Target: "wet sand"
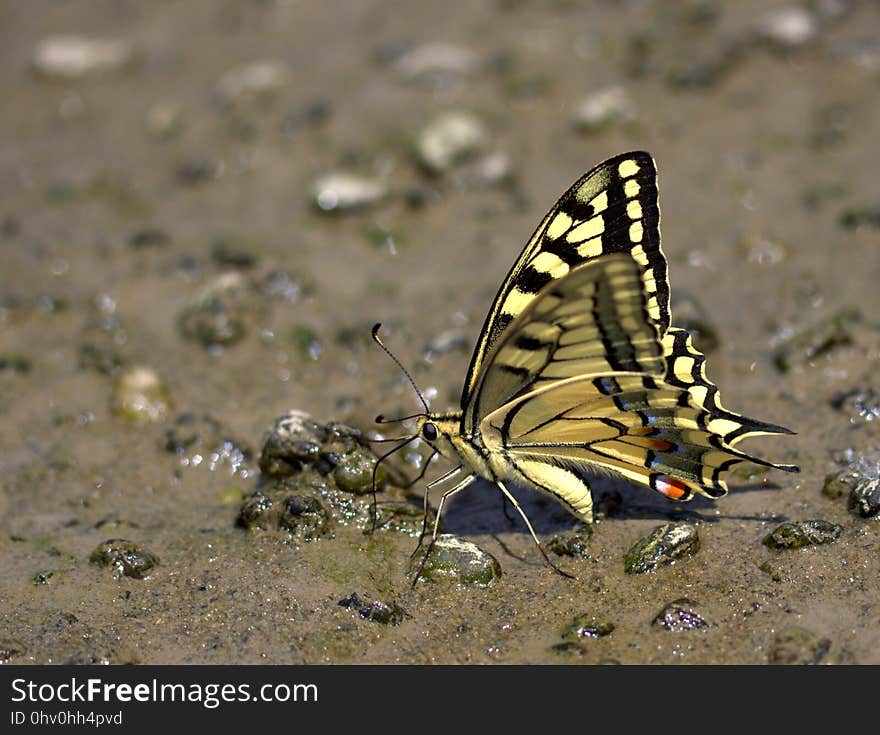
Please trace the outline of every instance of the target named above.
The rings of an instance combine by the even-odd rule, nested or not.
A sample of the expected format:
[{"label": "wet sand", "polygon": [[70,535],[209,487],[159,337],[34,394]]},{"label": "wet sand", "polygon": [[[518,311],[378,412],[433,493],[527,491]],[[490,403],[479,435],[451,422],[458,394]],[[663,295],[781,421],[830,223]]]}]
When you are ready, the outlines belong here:
[{"label": "wet sand", "polygon": [[[93,3],[40,1],[3,8],[0,210],[0,446],[0,658],[11,663],[847,663],[880,664],[880,525],[821,492],[826,475],[848,466],[835,452],[869,453],[880,445],[878,398],[880,227],[876,133],[880,124],[880,10],[869,2],[813,3],[802,15],[764,18],[778,3],[463,3],[456,13],[430,3]],[[676,506],[642,488],[603,476],[592,484],[601,507],[586,559],[558,559],[578,580],[557,576],[543,563],[523,525],[506,521],[497,489],[481,484],[458,495],[445,516],[445,529],[480,545],[499,560],[504,576],[489,588],[436,584],[410,585],[405,573],[415,538],[337,525],[334,537],[312,541],[236,527],[239,505],[260,481],[256,457],[274,417],[294,408],[370,431],[375,414],[413,413],[419,403],[395,367],[368,339],[374,321],[437,409],[456,405],[474,341],[495,291],[529,235],[559,194],[598,161],[633,148],[652,151],[659,170],[662,234],[674,299],[692,298],[719,340],[707,364],[730,409],[792,428],[798,436],[752,440],[755,453],[802,467],[799,476],[775,472],[732,478],[728,497]],[[414,153],[425,125],[450,111],[469,112],[485,131],[470,160],[429,175]],[[670,520],[696,524],[701,542],[697,554],[650,574],[625,575],[623,557],[636,540]],[[147,365],[166,386],[158,421],[136,422],[112,407],[119,377],[133,365]],[[95,69],[33,65],[41,41],[64,33],[120,41]],[[204,328],[227,330],[223,346],[206,347],[198,328],[187,332],[181,317],[198,293],[232,271],[232,310]],[[211,416],[249,459],[212,458],[210,442],[168,452],[168,433],[180,415]],[[839,540],[796,550],[770,551],[761,541],[779,523],[815,519],[841,525]],[[89,562],[96,546],[115,537],[131,540],[160,559],[144,580]],[[332,170],[358,174],[361,208],[324,212],[313,203],[313,182]],[[557,503],[520,491],[523,507],[543,537],[577,525]],[[794,350],[786,372],[773,359],[790,335],[821,325],[846,308],[863,317],[829,329],[830,338]],[[614,630],[565,653],[554,649],[565,626],[582,613],[613,622]],[[374,623],[337,604],[352,594],[396,603],[407,613],[398,626]],[[684,597],[709,625],[679,633],[652,622],[666,605]],[[579,102],[620,86],[621,97],[580,132],[573,121]],[[260,59],[273,62],[263,73],[241,73]]]}]

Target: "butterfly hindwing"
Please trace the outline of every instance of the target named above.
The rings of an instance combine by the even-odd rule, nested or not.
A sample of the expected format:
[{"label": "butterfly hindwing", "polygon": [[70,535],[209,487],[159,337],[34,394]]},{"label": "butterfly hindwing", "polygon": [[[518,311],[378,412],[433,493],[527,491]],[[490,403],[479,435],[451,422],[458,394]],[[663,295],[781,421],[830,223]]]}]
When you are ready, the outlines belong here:
[{"label": "butterfly hindwing", "polygon": [[748,418],[727,410],[722,406],[718,389],[708,378],[705,366],[705,356],[694,347],[690,334],[684,329],[671,327],[662,339],[667,366],[664,380],[668,383],[687,390],[696,404],[708,412],[707,427],[714,433],[721,435],[725,443],[732,446],[743,439],[753,436],[781,434],[792,434],[790,430],[780,426]]},{"label": "butterfly hindwing", "polygon": [[609,253],[626,253],[637,263],[645,295],[648,319],[663,335],[669,324],[669,295],[666,260],[660,248],[659,231],[659,214],[655,167],[652,157],[647,152],[631,152],[614,157],[595,167],[578,181],[562,196],[540,224],[501,286],[488,315],[468,371],[461,403],[467,417],[462,428],[475,430],[477,412],[472,405],[488,356],[511,323],[522,313],[547,284],[561,278],[584,263]]}]

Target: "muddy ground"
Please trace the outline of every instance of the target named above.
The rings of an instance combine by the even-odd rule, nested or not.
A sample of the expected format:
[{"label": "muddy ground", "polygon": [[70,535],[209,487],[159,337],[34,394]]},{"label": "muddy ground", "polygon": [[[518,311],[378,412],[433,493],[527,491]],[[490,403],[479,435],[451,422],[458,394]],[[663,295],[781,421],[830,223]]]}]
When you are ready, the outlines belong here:
[{"label": "muddy ground", "polygon": [[[880,209],[880,10],[874,2],[607,2],[359,3],[112,1],[56,2],[5,3],[0,13],[0,142],[0,483],[0,649],[12,663],[655,663],[880,662],[880,524],[821,492],[826,475],[846,466],[841,449],[869,457],[878,444]],[[678,507],[640,487],[602,477],[593,486],[603,508],[585,559],[557,558],[577,581],[552,573],[520,523],[507,522],[496,489],[481,484],[458,496],[445,517],[446,530],[475,542],[499,560],[504,576],[489,588],[409,582],[405,573],[414,537],[336,525],[335,536],[314,541],[236,527],[239,504],[261,481],[256,459],[264,433],[278,415],[293,408],[370,431],[375,414],[416,411],[419,403],[392,363],[368,339],[374,321],[437,408],[456,405],[471,348],[495,290],[532,230],[558,195],[595,162],[631,148],[651,150],[659,168],[663,238],[674,298],[690,297],[718,339],[707,365],[729,408],[793,428],[798,436],[753,440],[749,448],[803,470],[735,477],[728,497]],[[669,520],[696,524],[702,546],[697,554],[649,574],[625,575],[623,556],[636,540]],[[449,112],[468,113],[483,126],[467,160],[427,173],[416,152],[426,124]],[[169,452],[167,434],[181,415],[210,416],[247,456],[212,457],[209,439]],[[837,541],[796,550],[770,551],[761,541],[780,522],[814,519],[841,525]],[[90,562],[94,548],[114,537],[127,539],[158,556],[159,564],[140,580]],[[229,323],[186,326],[187,304],[231,271],[235,307]],[[139,364],[162,380],[155,413],[136,419],[117,403],[120,379]],[[322,211],[313,200],[313,183],[330,171],[350,171],[361,206]],[[558,504],[520,492],[524,508],[543,537],[577,525]],[[554,649],[565,626],[582,613],[614,624],[614,631],[564,652]],[[337,604],[352,594],[398,604],[406,614],[398,626],[372,622]],[[663,607],[683,597],[708,625],[678,633],[652,622]],[[117,42],[60,55],[57,37],[72,34]],[[786,371],[777,365],[787,338],[821,325],[812,349],[794,344]],[[577,107],[589,97],[595,106],[578,128]],[[862,319],[827,321],[852,308]]]}]

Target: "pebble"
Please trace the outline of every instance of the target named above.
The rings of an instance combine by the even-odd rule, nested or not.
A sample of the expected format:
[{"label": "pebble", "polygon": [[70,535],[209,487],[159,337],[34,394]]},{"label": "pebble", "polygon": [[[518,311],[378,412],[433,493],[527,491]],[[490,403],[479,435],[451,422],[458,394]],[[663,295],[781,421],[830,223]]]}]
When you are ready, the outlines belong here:
[{"label": "pebble", "polygon": [[786,522],[780,525],[768,534],[763,540],[763,544],[769,548],[778,549],[796,549],[811,545],[826,544],[835,541],[842,533],[842,526],[823,520],[808,520],[796,522]]},{"label": "pebble", "polygon": [[121,370],[116,378],[111,401],[112,410],[117,415],[139,423],[154,423],[163,421],[172,409],[172,402],[167,388],[159,373],[149,366],[137,365]]},{"label": "pebble", "polygon": [[124,539],[109,539],[98,546],[93,550],[89,558],[91,563],[112,568],[119,574],[135,579],[146,579],[155,566],[159,564],[159,559],[155,554],[134,542]]},{"label": "pebble", "polygon": [[861,319],[858,310],[849,308],[840,310],[816,324],[797,332],[779,343],[776,347],[773,354],[774,363],[779,370],[785,372],[797,366],[805,366],[810,364],[817,358],[842,345],[852,344],[852,327]]},{"label": "pebble", "polygon": [[436,174],[447,172],[456,165],[473,157],[485,149],[489,139],[488,131],[482,122],[473,115],[465,112],[448,112],[439,116],[426,125],[418,136],[416,146],[418,161],[430,172]]},{"label": "pebble", "polygon": [[589,640],[609,636],[615,628],[614,623],[590,613],[586,613],[577,616],[561,630],[562,642],[553,646],[552,650],[563,653],[586,653],[588,649],[587,644]]},{"label": "pebble", "polygon": [[695,603],[687,598],[681,598],[666,605],[654,619],[652,624],[672,632],[683,632],[705,628],[710,625],[695,609]]},{"label": "pebble", "polygon": [[403,52],[393,61],[392,68],[407,82],[427,82],[433,85],[441,85],[474,72],[479,62],[478,56],[466,48],[452,44],[435,42],[420,45]]},{"label": "pebble", "polygon": [[93,38],[76,35],[55,35],[40,40],[35,47],[33,55],[33,66],[37,72],[47,77],[66,80],[76,80],[88,76],[117,71],[128,65],[133,60],[134,52],[132,45],[127,41],[121,39],[103,38]]},{"label": "pebble", "polygon": [[[440,534],[433,545],[419,577],[419,581],[438,581],[451,580],[464,585],[471,585],[479,587],[488,587],[494,584],[502,575],[501,567],[496,558],[473,543],[462,539],[452,534]],[[418,554],[412,559],[409,572],[414,576],[422,561],[422,555]]]},{"label": "pebble", "polygon": [[648,535],[640,539],[630,548],[625,557],[625,572],[629,574],[650,573],[660,566],[673,564],[682,559],[696,554],[700,547],[699,535],[696,526],[684,523],[669,523],[657,527]]},{"label": "pebble", "polygon": [[819,29],[818,23],[812,14],[805,9],[797,6],[789,6],[769,11],[759,18],[755,27],[756,33],[759,38],[778,50],[796,50],[811,42],[817,37]]},{"label": "pebble", "polygon": [[395,626],[400,624],[407,614],[396,602],[387,603],[377,599],[363,599],[356,593],[352,593],[349,597],[338,601],[338,605],[350,610],[355,610],[361,619],[381,624]]},{"label": "pebble", "polygon": [[606,129],[612,125],[631,122],[637,118],[637,107],[634,100],[625,88],[621,86],[611,86],[593,93],[583,99],[576,105],[573,117],[573,124],[578,131],[586,133],[594,133]]},{"label": "pebble", "polygon": [[830,640],[804,628],[794,626],[777,632],[768,654],[768,663],[775,665],[803,665],[820,663],[827,655],[831,646]]},{"label": "pebble", "polygon": [[228,272],[219,276],[199,290],[177,315],[178,328],[184,338],[198,342],[207,347],[232,345],[242,339],[249,331],[253,322],[262,318],[265,308],[247,279],[240,272]]},{"label": "pebble", "polygon": [[159,141],[169,140],[175,137],[183,128],[183,115],[179,106],[169,103],[160,102],[152,104],[147,111],[144,124],[147,135]]},{"label": "pebble", "polygon": [[374,206],[386,198],[389,192],[385,183],[379,179],[341,171],[323,174],[311,185],[311,200],[320,211],[329,213],[354,211]]},{"label": "pebble", "polygon": [[269,59],[254,61],[232,69],[223,74],[215,86],[215,93],[218,100],[224,104],[232,104],[242,102],[247,102],[257,99],[270,97],[291,83],[292,75],[287,65],[281,61]]},{"label": "pebble", "polygon": [[557,555],[586,559],[591,558],[589,544],[593,534],[593,525],[582,524],[578,528],[557,533],[550,537],[545,544],[548,551]]}]

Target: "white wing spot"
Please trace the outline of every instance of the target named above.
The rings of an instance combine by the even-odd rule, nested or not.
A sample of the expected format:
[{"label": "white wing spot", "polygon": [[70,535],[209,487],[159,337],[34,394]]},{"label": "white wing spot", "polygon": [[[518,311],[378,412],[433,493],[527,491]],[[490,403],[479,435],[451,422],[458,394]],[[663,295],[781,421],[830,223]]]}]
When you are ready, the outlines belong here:
[{"label": "white wing spot", "polygon": [[630,179],[625,182],[624,187],[624,192],[627,198],[632,198],[638,195],[640,188],[640,184],[634,179]]},{"label": "white wing spot", "polygon": [[631,158],[620,163],[618,169],[618,174],[623,178],[628,178],[635,175],[639,170],[639,166],[636,161]]},{"label": "white wing spot", "polygon": [[592,199],[589,204],[595,214],[600,213],[606,209],[608,205],[608,196],[607,191],[603,191]]},{"label": "white wing spot", "polygon": [[577,247],[578,254],[585,258],[597,257],[603,253],[603,249],[601,237],[595,237],[583,243]]},{"label": "white wing spot", "polygon": [[515,317],[521,313],[527,305],[534,297],[534,295],[525,293],[515,288],[510,291],[504,302],[503,312]]},{"label": "white wing spot", "polygon": [[643,266],[648,264],[649,260],[641,244],[636,246],[631,249],[631,254],[638,264]]},{"label": "white wing spot", "polygon": [[627,203],[627,214],[631,220],[636,220],[641,219],[642,215],[642,208],[640,202],[636,200],[633,200]]},{"label": "white wing spot", "polygon": [[557,256],[547,251],[542,251],[528,263],[535,269],[540,272],[549,274],[555,278],[561,277],[568,273],[570,267]]},{"label": "white wing spot", "polygon": [[631,224],[629,231],[630,240],[637,243],[642,241],[643,235],[643,228],[641,222],[637,220]]},{"label": "white wing spot", "polygon": [[582,223],[569,232],[566,238],[569,243],[582,242],[601,235],[604,230],[604,222],[602,216],[596,216]]},{"label": "white wing spot", "polygon": [[554,240],[560,238],[570,228],[573,223],[572,219],[567,215],[565,213],[559,212],[548,225],[546,232],[547,237]]}]

